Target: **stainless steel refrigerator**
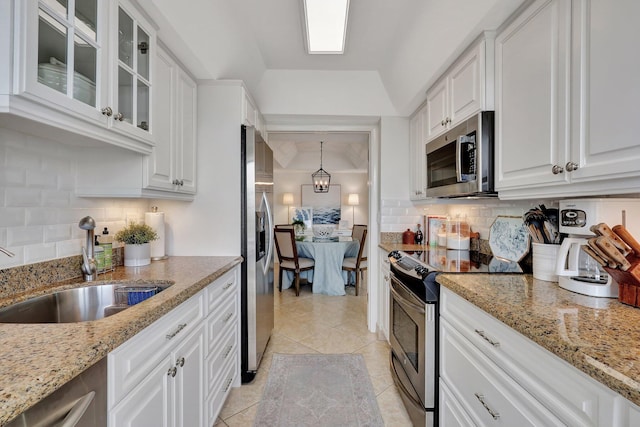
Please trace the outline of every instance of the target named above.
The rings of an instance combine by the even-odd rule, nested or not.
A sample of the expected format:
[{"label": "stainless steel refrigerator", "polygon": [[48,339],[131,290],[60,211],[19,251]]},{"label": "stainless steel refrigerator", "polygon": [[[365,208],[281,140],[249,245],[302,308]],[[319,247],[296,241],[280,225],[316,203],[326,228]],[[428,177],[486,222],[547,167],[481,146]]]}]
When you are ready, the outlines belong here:
[{"label": "stainless steel refrigerator", "polygon": [[241,206],[242,218],[241,222],[242,230],[241,254],[244,260],[241,266],[241,326],[242,330],[241,345],[241,370],[243,383],[252,381],[262,358],[274,326],[274,283],[273,260],[273,152],[253,126],[241,126],[241,166],[242,170],[241,187],[242,191]]}]

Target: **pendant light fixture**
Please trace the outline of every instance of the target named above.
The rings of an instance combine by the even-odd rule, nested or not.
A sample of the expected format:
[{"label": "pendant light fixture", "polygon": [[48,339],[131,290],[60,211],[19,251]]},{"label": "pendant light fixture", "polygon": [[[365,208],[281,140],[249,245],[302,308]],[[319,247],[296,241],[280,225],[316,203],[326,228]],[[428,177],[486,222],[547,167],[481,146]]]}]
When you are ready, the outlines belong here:
[{"label": "pendant light fixture", "polygon": [[322,168],[322,148],[323,140],[319,143],[321,144],[320,169],[313,173],[312,176],[313,184],[315,193],[325,193],[329,192],[330,181],[331,175]]}]

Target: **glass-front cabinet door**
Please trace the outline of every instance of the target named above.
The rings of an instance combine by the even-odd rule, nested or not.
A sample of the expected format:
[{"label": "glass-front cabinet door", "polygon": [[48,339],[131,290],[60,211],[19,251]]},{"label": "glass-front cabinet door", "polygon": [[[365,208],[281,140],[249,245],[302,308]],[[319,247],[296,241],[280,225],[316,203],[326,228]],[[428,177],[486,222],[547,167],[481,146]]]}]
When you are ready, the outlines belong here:
[{"label": "glass-front cabinet door", "polygon": [[105,105],[106,69],[107,42],[106,31],[106,3],[102,0],[31,0],[21,5],[30,12],[26,14],[29,30],[26,38],[25,75],[23,90],[39,99],[61,105],[71,110],[104,122],[101,111]]},{"label": "glass-front cabinet door", "polygon": [[116,76],[117,86],[113,94],[114,98],[114,127],[127,128],[129,132],[134,132],[148,138],[151,130],[151,59],[155,43],[153,32],[149,30],[149,25],[130,8],[126,8],[122,2],[118,8],[117,15],[118,30],[117,35],[117,45]]}]

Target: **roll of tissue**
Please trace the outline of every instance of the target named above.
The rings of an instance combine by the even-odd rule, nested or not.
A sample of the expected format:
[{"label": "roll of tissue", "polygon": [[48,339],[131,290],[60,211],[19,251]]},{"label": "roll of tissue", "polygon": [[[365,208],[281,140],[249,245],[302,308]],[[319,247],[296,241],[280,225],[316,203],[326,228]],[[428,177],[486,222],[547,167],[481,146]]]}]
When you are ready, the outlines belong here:
[{"label": "roll of tissue", "polygon": [[165,233],[164,212],[145,212],[145,223],[155,230],[158,236],[157,240],[150,242],[151,259],[162,259],[165,255]]}]

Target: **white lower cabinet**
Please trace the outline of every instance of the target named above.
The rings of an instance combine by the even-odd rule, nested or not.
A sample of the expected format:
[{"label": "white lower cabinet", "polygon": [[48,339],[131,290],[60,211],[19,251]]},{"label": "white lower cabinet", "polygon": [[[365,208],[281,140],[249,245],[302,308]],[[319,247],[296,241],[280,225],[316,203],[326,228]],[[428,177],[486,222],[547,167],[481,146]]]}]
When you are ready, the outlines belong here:
[{"label": "white lower cabinet", "polygon": [[475,425],[526,425],[611,426],[620,427],[640,425],[640,409],[636,405],[509,327],[446,288],[441,286],[440,361],[440,426]]},{"label": "white lower cabinet", "polygon": [[236,267],[110,353],[108,357],[108,418],[110,427],[155,427],[159,426],[180,427],[212,426],[231,388],[240,384],[239,321],[239,292],[238,279],[239,269]]}]

